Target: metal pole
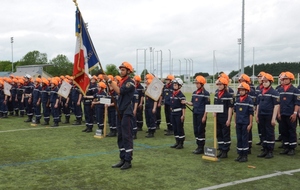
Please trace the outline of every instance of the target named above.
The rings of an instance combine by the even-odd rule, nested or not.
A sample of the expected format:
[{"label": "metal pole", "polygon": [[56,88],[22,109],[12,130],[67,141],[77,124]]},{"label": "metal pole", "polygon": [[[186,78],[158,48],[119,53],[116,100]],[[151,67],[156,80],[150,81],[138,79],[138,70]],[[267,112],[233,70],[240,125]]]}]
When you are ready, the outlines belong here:
[{"label": "metal pole", "polygon": [[193,77],[194,74],[193,69],[193,61],[194,60],[190,59],[192,64],[191,73],[192,71],[191,76]]},{"label": "metal pole", "polygon": [[[157,52],[157,61],[156,70],[157,74],[155,75],[158,75],[158,54],[159,50],[155,52]],[[154,74],[155,74],[155,73],[154,72]]]},{"label": "metal pole", "polygon": [[162,58],[163,60],[162,55],[162,50],[160,50],[161,54],[161,58],[160,71],[161,81],[163,77],[162,74]]},{"label": "metal pole", "polygon": [[188,59],[184,58],[186,62],[186,71],[185,75],[187,75],[188,71],[187,66],[187,60]]},{"label": "metal pole", "polygon": [[238,54],[238,71],[239,73],[241,68],[240,67],[240,60],[241,62],[240,53],[241,55],[240,51],[241,39],[242,38],[238,38],[238,51],[239,49]]},{"label": "metal pole", "polygon": [[253,47],[253,68],[252,81],[254,83],[255,69],[255,47]]},{"label": "metal pole", "polygon": [[13,44],[14,40],[12,36],[11,38],[11,42],[12,56],[12,74],[13,72]]},{"label": "metal pole", "polygon": [[144,49],[144,70],[143,73],[145,77],[146,74],[146,50],[148,49]]},{"label": "metal pole", "polygon": [[213,50],[213,82],[212,82],[214,85],[215,77],[215,50]]},{"label": "metal pole", "polygon": [[138,75],[138,49],[136,49],[136,72]]},{"label": "metal pole", "polygon": [[181,60],[179,58],[179,76],[181,79]]},{"label": "metal pole", "polygon": [[245,43],[244,36],[244,18],[245,10],[244,12],[245,6],[245,0],[243,0],[242,9],[242,28],[241,35],[242,41],[241,46],[242,44],[241,51],[241,74],[245,73],[244,72],[244,48],[245,44],[244,41]]}]

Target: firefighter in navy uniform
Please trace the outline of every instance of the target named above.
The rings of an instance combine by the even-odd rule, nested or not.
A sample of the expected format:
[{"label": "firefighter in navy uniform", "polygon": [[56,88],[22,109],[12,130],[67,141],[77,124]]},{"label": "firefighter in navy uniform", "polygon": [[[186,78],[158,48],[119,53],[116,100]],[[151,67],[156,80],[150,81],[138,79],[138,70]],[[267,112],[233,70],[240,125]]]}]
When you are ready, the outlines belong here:
[{"label": "firefighter in navy uniform", "polygon": [[[72,101],[71,103],[71,97],[70,99],[71,94],[70,92],[67,98],[66,98],[62,96],[60,97],[61,107],[62,111],[65,116],[65,122],[64,120],[63,124],[68,124],[70,123],[71,105]],[[65,78],[64,77],[64,81],[70,84],[71,84],[71,80],[69,78],[71,77]]]},{"label": "firefighter in navy uniform", "polygon": [[49,100],[50,100],[51,112],[53,119],[54,124],[50,127],[58,127],[59,125],[59,97],[58,93],[57,93],[59,89],[58,88],[59,81],[57,79],[53,78],[51,81],[51,88]]},{"label": "firefighter in navy uniform", "polygon": [[15,101],[17,93],[17,84],[18,80],[17,78],[13,78],[12,81],[13,81],[12,83],[12,87],[10,91],[11,91],[11,95],[10,100],[12,103],[14,114],[13,113],[10,115],[19,116],[19,114],[17,110],[17,102]]},{"label": "firefighter in navy uniform", "polygon": [[[117,120],[116,109],[115,104],[118,98],[118,95],[114,90],[111,85],[110,83],[108,89],[109,90],[106,97],[111,99],[111,104],[109,105],[107,105],[108,113],[108,120],[110,131],[107,135],[107,137],[116,137],[117,135],[117,129],[116,118]],[[111,81],[113,80],[111,79],[110,79]]]},{"label": "firefighter in navy uniform", "polygon": [[165,118],[167,126],[166,132],[165,135],[169,136],[174,134],[173,129],[171,122],[171,111],[170,104],[171,106],[170,97],[172,96],[173,92],[173,88],[172,81],[174,80],[174,76],[172,75],[168,75],[165,79],[165,83],[162,94],[162,98],[164,103],[164,108]]},{"label": "firefighter in navy uniform", "polygon": [[176,141],[174,145],[170,146],[170,148],[182,149],[185,139],[184,124],[185,114],[186,104],[185,106],[186,99],[184,95],[180,90],[183,84],[183,81],[179,78],[175,78],[173,81],[173,91],[170,101],[171,99],[171,107],[170,105],[171,111],[171,120],[175,138],[175,142]]},{"label": "firefighter in navy uniform", "polygon": [[252,127],[252,123],[254,112],[254,106],[252,100],[252,99],[248,94],[250,91],[250,85],[245,82],[240,82],[239,86],[238,87],[238,92],[239,96],[236,97],[236,101],[234,105],[234,118],[237,137],[237,150],[238,156],[235,160],[235,161],[242,162],[247,162],[248,160],[248,156],[250,145],[248,141],[249,139],[249,135]]},{"label": "firefighter in navy uniform", "polygon": [[17,83],[16,96],[15,100],[16,104],[16,115],[19,115],[18,113],[20,112],[20,117],[24,117],[24,111],[25,113],[24,104],[24,93],[25,89],[23,88],[24,82],[25,81],[21,78],[19,78]]},{"label": "firefighter in navy uniform", "polygon": [[93,97],[94,99],[92,103],[92,107],[94,107],[96,118],[96,122],[99,130],[101,130],[101,135],[103,134],[104,124],[104,120],[105,114],[104,112],[105,106],[104,104],[100,104],[100,99],[102,98],[106,98],[107,96],[105,90],[107,87],[105,83],[103,82],[99,82],[98,84],[98,88],[96,93],[95,93]]},{"label": "firefighter in navy uniform", "polygon": [[230,129],[233,107],[233,95],[229,92],[228,87],[228,79],[224,78],[225,77],[221,77],[216,81],[216,86],[217,84],[218,88],[215,94],[214,100],[214,104],[217,105],[222,105],[224,106],[223,111],[224,109],[223,113],[214,113],[214,117],[217,117],[217,137],[219,152],[217,156],[217,157],[222,158],[227,158],[228,156],[228,152],[230,149],[231,142]]},{"label": "firefighter in navy uniform", "polygon": [[138,75],[136,75],[134,76],[135,86],[139,96],[138,97],[138,105],[136,115],[137,129],[138,131],[142,131],[143,123],[143,110],[145,91],[144,87],[140,84],[141,80],[141,77]]},{"label": "firefighter in navy uniform", "polygon": [[42,125],[49,125],[50,117],[50,102],[49,98],[50,96],[50,92],[49,81],[47,79],[43,78],[42,77],[42,81],[41,98],[42,106],[44,122]]},{"label": "firefighter in navy uniform", "polygon": [[34,84],[34,88],[32,94],[32,98],[34,114],[36,118],[34,122],[36,124],[40,124],[41,114],[41,92],[42,88],[40,84],[42,83],[42,79],[40,78],[36,78]]},{"label": "firefighter in navy uniform", "polygon": [[263,151],[257,157],[265,158],[268,159],[273,158],[273,153],[275,142],[275,130],[274,128],[276,124],[276,119],[279,107],[279,93],[275,90],[273,89],[272,84],[274,81],[273,76],[267,73],[265,73],[262,78],[263,83],[263,87],[264,87],[259,95],[258,94],[256,113],[256,122],[260,124],[263,143],[262,142],[263,147]]},{"label": "firefighter in navy uniform", "polygon": [[92,105],[93,97],[94,99],[94,94],[96,94],[98,90],[97,87],[96,80],[95,78],[90,76],[90,80],[91,80],[90,84],[85,96],[83,97],[84,107],[84,113],[85,117],[86,127],[82,132],[92,132],[94,115],[94,111],[91,105]]},{"label": "firefighter in navy uniform", "polygon": [[195,78],[195,82],[197,90],[193,92],[191,102],[187,102],[185,103],[193,107],[193,122],[194,136],[196,139],[197,148],[192,152],[195,154],[203,154],[204,152],[205,138],[206,126],[207,116],[207,112],[205,112],[205,106],[210,104],[210,95],[208,91],[204,89],[204,84],[206,84],[206,79],[202,76],[200,75]]},{"label": "firefighter in navy uniform", "polygon": [[82,119],[82,112],[81,101],[83,96],[82,93],[81,93],[79,88],[74,84],[73,85],[73,86],[71,90],[71,99],[72,105],[74,112],[75,117],[76,119],[75,123],[71,124],[74,125],[81,125]]},{"label": "firefighter in navy uniform", "polygon": [[278,113],[278,120],[280,120],[281,134],[283,141],[283,146],[284,150],[279,154],[295,155],[295,149],[297,145],[297,134],[296,130],[297,124],[297,114],[299,109],[300,101],[300,96],[299,91],[296,87],[292,85],[291,81],[295,80],[294,75],[290,72],[286,72],[280,77],[283,81],[283,85],[278,90],[280,97],[280,109]]},{"label": "firefighter in navy uniform", "polygon": [[133,72],[133,68],[129,62],[123,62],[119,67],[120,71],[120,75],[122,78],[118,86],[115,81],[111,81],[107,76],[104,76],[104,79],[110,83],[115,92],[119,95],[118,100],[118,106],[120,115],[117,119],[118,140],[118,145],[120,152],[120,162],[112,166],[114,168],[120,168],[123,170],[131,168],[132,166],[131,162],[133,153],[133,136],[132,132],[133,126],[133,109],[131,105],[134,94],[135,88],[134,81],[128,76]]},{"label": "firefighter in navy uniform", "polygon": [[31,76],[28,74],[27,73],[24,77],[25,82],[23,87],[24,89],[24,104],[26,113],[28,117],[28,119],[23,122],[32,122],[33,114],[33,109],[32,98],[32,94],[34,87],[33,83],[31,81]]},{"label": "firefighter in navy uniform", "polygon": [[[261,92],[264,87],[263,88],[262,77],[265,73],[266,72],[261,71],[257,76],[258,81],[258,85],[255,90],[256,94],[256,104],[257,106],[257,102],[258,96]],[[258,132],[260,141],[257,143],[255,144],[258,145],[262,145],[262,137],[261,133],[262,129],[260,128],[262,128],[258,122],[257,124]]]},{"label": "firefighter in navy uniform", "polygon": [[2,80],[0,80],[0,118],[7,118],[8,111],[7,104],[8,100],[8,96],[6,94],[5,96],[4,89],[4,81]]},{"label": "firefighter in navy uniform", "polygon": [[[156,126],[155,123],[156,119],[156,115],[157,101],[153,100],[152,98],[147,95],[145,95],[145,114],[146,124],[148,129],[148,133],[146,137],[149,138],[155,137],[154,136],[154,134],[156,130]],[[148,87],[151,83],[153,79],[151,78],[147,78],[146,80],[146,84]]]}]

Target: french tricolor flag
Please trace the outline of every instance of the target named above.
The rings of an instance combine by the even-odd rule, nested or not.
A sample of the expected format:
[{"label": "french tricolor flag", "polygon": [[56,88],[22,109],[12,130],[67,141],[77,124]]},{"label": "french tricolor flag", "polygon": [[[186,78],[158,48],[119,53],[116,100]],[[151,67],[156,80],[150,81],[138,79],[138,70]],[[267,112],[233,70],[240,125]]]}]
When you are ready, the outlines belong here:
[{"label": "french tricolor flag", "polygon": [[77,40],[76,38],[76,44],[74,60],[73,74],[74,78],[74,83],[80,88],[81,92],[85,95],[89,87],[90,82],[89,75],[89,71],[97,67],[100,62],[96,52],[89,34],[87,30],[86,25],[84,21],[78,8],[77,6],[76,15],[76,25],[75,27]]}]

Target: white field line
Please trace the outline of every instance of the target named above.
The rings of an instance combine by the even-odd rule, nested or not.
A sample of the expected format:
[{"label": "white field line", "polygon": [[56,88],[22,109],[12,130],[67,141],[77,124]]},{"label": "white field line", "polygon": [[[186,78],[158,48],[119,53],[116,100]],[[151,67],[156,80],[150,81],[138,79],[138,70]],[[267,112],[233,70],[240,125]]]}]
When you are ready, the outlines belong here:
[{"label": "white field line", "polygon": [[38,126],[40,127],[35,127],[23,129],[18,129],[12,130],[0,131],[0,133],[14,132],[23,131],[34,130],[49,129],[54,129],[65,128],[74,127],[85,126],[83,125],[77,125],[75,126],[64,126],[54,127],[48,126],[50,127],[44,127],[44,126],[42,127]]},{"label": "white field line", "polygon": [[254,177],[246,179],[234,181],[217,185],[203,188],[197,190],[211,190],[215,189],[222,188],[235,185],[249,182],[264,179],[274,177],[282,175],[293,175],[293,173],[295,173],[300,172],[300,169],[294,169],[296,170],[282,171],[284,172],[278,171],[274,172],[276,173],[260,176]]}]

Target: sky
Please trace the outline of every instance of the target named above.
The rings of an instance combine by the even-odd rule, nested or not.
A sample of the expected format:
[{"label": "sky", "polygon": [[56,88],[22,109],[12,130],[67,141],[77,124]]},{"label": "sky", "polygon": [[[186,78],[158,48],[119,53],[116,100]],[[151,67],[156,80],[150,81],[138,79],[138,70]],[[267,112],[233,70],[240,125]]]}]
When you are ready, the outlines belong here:
[{"label": "sky", "polygon": [[[84,19],[88,25],[88,29],[103,68],[108,64],[120,65],[124,61],[130,62],[139,75],[144,68],[158,76],[170,74],[188,74],[193,75],[197,72],[206,72],[210,74],[222,71],[226,73],[239,69],[239,54],[241,47],[238,43],[238,38],[241,38],[242,24],[242,0],[115,0],[77,0],[78,5]],[[0,21],[0,60],[17,61],[23,58],[28,52],[36,50],[42,53],[46,53],[49,61],[60,54],[66,55],[71,62],[73,62],[76,42],[75,33],[75,12],[76,8],[73,0],[1,0],[0,10],[2,17]],[[300,62],[300,21],[299,16],[300,0],[245,0],[245,15],[244,66],[255,64],[279,62]],[[11,37],[15,38],[12,45]]]}]

